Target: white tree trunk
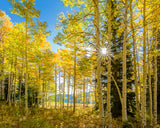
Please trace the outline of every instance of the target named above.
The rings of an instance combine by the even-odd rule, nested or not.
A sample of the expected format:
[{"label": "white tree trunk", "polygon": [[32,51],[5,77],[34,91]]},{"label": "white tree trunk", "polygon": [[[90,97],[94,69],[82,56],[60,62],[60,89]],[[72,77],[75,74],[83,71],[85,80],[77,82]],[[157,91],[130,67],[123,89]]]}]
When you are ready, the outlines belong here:
[{"label": "white tree trunk", "polygon": [[142,124],[143,126],[141,127],[145,127],[146,125],[146,22],[145,18],[146,4],[146,0],[144,0],[143,7],[143,29],[144,27],[143,34],[143,93],[142,108]]},{"label": "white tree trunk", "polygon": [[107,114],[108,122],[107,120],[108,126],[110,128],[112,128],[112,123],[111,108],[111,37],[112,39],[111,35],[112,37],[111,32],[111,0],[109,0],[109,6],[107,7],[109,7],[108,11],[109,9],[108,24],[108,66],[107,70],[108,68],[107,72],[108,71],[107,86]]},{"label": "white tree trunk", "polygon": [[[154,104],[153,108],[154,116],[153,125],[154,123],[154,128],[157,128],[157,36],[156,34],[155,42],[154,51],[155,49],[154,58],[154,91],[153,98]],[[157,30],[157,27],[156,28]],[[157,35],[157,32],[156,33]]]},{"label": "white tree trunk", "polygon": [[124,23],[124,35],[123,50],[123,81],[122,96],[122,120],[123,122],[127,121],[127,107],[126,103],[127,95],[127,85],[126,70],[126,51],[127,53],[126,48],[127,34],[127,6],[128,8],[127,0],[125,0],[125,8]]}]

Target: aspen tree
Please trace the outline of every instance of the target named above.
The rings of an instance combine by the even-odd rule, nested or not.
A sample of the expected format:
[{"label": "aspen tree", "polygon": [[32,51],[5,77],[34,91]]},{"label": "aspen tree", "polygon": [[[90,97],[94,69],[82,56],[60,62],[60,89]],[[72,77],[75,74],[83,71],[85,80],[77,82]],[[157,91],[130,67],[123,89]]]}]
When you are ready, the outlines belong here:
[{"label": "aspen tree", "polygon": [[16,69],[17,61],[17,54],[15,57],[15,64],[14,65],[15,71],[14,84],[14,104],[15,106],[16,98],[16,85],[17,81],[16,83],[17,79],[17,67]]},{"label": "aspen tree", "polygon": [[[27,36],[28,30],[28,16],[29,15],[25,14],[26,24],[26,37],[25,46],[26,44],[25,49],[25,58],[26,62],[25,60],[26,68],[25,81],[25,106],[26,114],[26,118],[28,118],[28,52],[27,54],[28,46],[28,38],[27,40],[28,36],[27,38],[28,34]],[[25,11],[27,11],[26,9]]]},{"label": "aspen tree", "polygon": [[133,15],[132,4],[132,0],[130,2],[130,9],[131,23],[131,30],[132,34],[133,48],[133,54],[134,68],[134,74],[135,88],[136,102],[136,115],[138,126],[139,126],[140,117],[140,113],[139,100],[138,88],[137,75],[137,71],[136,56],[136,43],[135,36],[135,32],[133,24]]},{"label": "aspen tree", "polygon": [[72,74],[68,73],[68,93],[67,106],[67,110],[69,107],[69,96],[70,90],[69,92],[70,88],[70,83],[71,75]]},{"label": "aspen tree", "polygon": [[66,70],[64,68],[64,74],[63,87],[63,108],[64,110],[64,106],[65,94],[65,84],[66,74]]},{"label": "aspen tree", "polygon": [[94,81],[95,87],[94,91],[95,89],[95,103],[96,107],[98,103],[97,100],[97,89],[96,76],[96,69],[94,75],[95,83]]},{"label": "aspen tree", "polygon": [[[39,85],[39,89],[41,86],[41,64],[39,62],[38,69],[38,77]],[[39,109],[39,105],[40,101],[39,103],[40,100],[39,95],[39,91],[38,94],[38,107]]]},{"label": "aspen tree", "polygon": [[108,22],[108,67],[107,69],[108,73],[107,77],[108,75],[107,82],[107,112],[108,124],[108,128],[112,128],[112,123],[111,108],[111,35],[112,37],[111,32],[111,12],[112,14],[111,10],[112,12],[111,7],[111,0],[109,0],[109,7],[108,11],[109,9]]},{"label": "aspen tree", "polygon": [[142,126],[145,127],[146,125],[146,18],[145,14],[146,8],[146,0],[144,0],[143,3],[143,30],[144,28],[143,33],[143,94],[142,98],[143,96],[142,107]]},{"label": "aspen tree", "polygon": [[5,38],[9,36],[8,33],[9,35],[11,28],[12,30],[12,22],[10,21],[10,17],[8,17],[0,8],[0,62],[1,68],[0,66],[0,71],[1,79],[0,77],[1,91],[1,98],[4,99],[5,95],[5,89],[4,85],[5,81],[5,58],[7,58],[7,56],[5,56],[6,51],[7,53],[6,45],[8,45],[8,38]]},{"label": "aspen tree", "polygon": [[59,66],[59,105],[61,109],[61,81],[60,83],[61,79],[61,68]]},{"label": "aspen tree", "polygon": [[25,38],[26,36],[25,45],[25,61],[26,67],[25,82],[25,106],[26,116],[26,120],[28,117],[28,41],[29,43],[28,38],[28,23],[32,21],[32,18],[37,17],[39,16],[40,10],[36,10],[36,8],[34,6],[35,3],[34,2],[36,1],[30,0],[15,1],[13,2],[12,0],[8,0],[9,2],[13,7],[13,9],[11,9],[12,13],[14,13],[21,16],[21,17],[25,18],[26,26],[26,33]]},{"label": "aspen tree", "polygon": [[126,81],[127,83],[126,74],[126,51],[127,53],[126,49],[127,35],[127,9],[128,7],[127,0],[125,0],[125,7],[124,22],[124,35],[123,50],[123,81],[122,96],[122,120],[123,122],[127,121],[127,102],[126,104],[127,100],[126,102],[127,94],[127,85]]},{"label": "aspen tree", "polygon": [[147,38],[148,52],[148,58],[147,59],[148,63],[147,61],[148,65],[148,79],[149,93],[149,108],[150,122],[150,126],[152,126],[152,92],[151,79],[151,71],[152,67],[150,66],[152,66],[150,56],[151,52],[150,54],[150,47],[149,40],[148,29],[147,31]]},{"label": "aspen tree", "polygon": [[57,65],[55,63],[55,110],[57,107]]},{"label": "aspen tree", "polygon": [[[19,93],[19,99],[20,107],[22,102],[21,100],[22,100],[21,96],[22,90],[22,84],[23,72],[24,65],[22,61],[21,69],[20,72],[21,70],[19,78],[20,78]],[[22,56],[22,58],[23,58],[23,57]]]},{"label": "aspen tree", "polygon": [[95,21],[94,25],[96,34],[95,37],[96,39],[95,40],[96,44],[95,44],[97,48],[97,72],[96,71],[97,75],[97,79],[98,91],[99,104],[100,116],[100,126],[103,127],[104,127],[104,112],[103,105],[102,94],[101,79],[101,58],[99,57],[100,53],[100,41],[99,37],[100,39],[99,35],[100,37],[99,28],[99,0],[93,0],[94,4],[94,23]]},{"label": "aspen tree", "polygon": [[73,93],[73,112],[75,112],[75,106],[76,108],[75,104],[76,100],[75,98],[76,94],[75,96],[76,84],[76,60],[77,56],[76,51],[77,53],[76,46],[76,42],[74,42],[74,80]]},{"label": "aspen tree", "polygon": [[10,76],[11,76],[9,72],[8,77],[8,93],[7,100],[9,104],[9,108],[11,105],[11,101],[10,97],[11,93],[10,95],[11,92],[11,88],[10,90],[11,83],[10,85],[11,81]]},{"label": "aspen tree", "polygon": [[85,77],[83,79],[83,107],[85,107],[86,100],[85,91],[86,86]]},{"label": "aspen tree", "polygon": [[45,82],[43,78],[42,87],[42,107],[44,110],[44,104],[45,92]]},{"label": "aspen tree", "polygon": [[13,104],[13,90],[12,92],[13,88],[13,50],[11,50],[11,61],[10,59],[11,63],[10,61],[11,65],[10,63],[11,67],[10,78],[10,91],[11,101]]},{"label": "aspen tree", "polygon": [[154,56],[154,82],[153,97],[153,104],[154,102],[153,106],[154,104],[153,109],[153,117],[154,115],[153,122],[153,127],[156,128],[157,128],[157,43],[158,45],[157,41],[158,43],[157,38],[157,25],[156,28],[156,33],[155,38],[154,51],[155,51]]},{"label": "aspen tree", "polygon": [[88,81],[87,77],[91,75],[90,74],[91,69],[89,59],[86,55],[86,52],[87,51],[83,50],[81,51],[83,56],[80,57],[78,63],[78,67],[79,65],[78,71],[80,71],[81,72],[80,77],[79,79],[83,79],[81,80],[82,82],[81,81],[82,87],[82,97],[83,101],[82,99],[83,105],[83,109],[86,105],[87,98],[86,95],[87,97],[86,92],[86,88]]}]

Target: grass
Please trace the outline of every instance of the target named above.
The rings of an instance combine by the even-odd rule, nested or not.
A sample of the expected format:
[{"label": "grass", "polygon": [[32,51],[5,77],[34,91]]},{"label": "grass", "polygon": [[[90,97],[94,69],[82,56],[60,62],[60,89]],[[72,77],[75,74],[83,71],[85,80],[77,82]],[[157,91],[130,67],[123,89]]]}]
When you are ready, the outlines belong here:
[{"label": "grass", "polygon": [[[96,124],[99,117],[95,114],[92,111],[92,107],[87,107],[83,109],[81,108],[83,107],[76,107],[76,111],[74,114],[73,112],[71,108],[71,107],[67,110],[66,106],[63,110],[62,106],[61,108],[54,109],[44,108],[46,109],[38,108],[29,108],[29,115],[27,120],[25,120],[25,113],[24,108],[20,107],[17,105],[11,105],[13,106],[9,108],[7,105],[1,105],[0,122],[0,128],[61,128],[66,127],[64,128],[85,127],[94,127],[98,124]],[[92,120],[94,119],[95,121]]]},{"label": "grass", "polygon": [[[59,107],[56,109],[55,110],[53,105],[52,107],[54,108],[44,108],[46,109],[31,107],[33,108],[29,108],[29,115],[27,120],[25,120],[25,114],[24,107],[20,107],[19,105],[11,105],[13,106],[9,108],[7,105],[2,105],[1,103],[0,108],[0,128],[98,128],[99,120],[100,120],[98,111],[95,111],[93,107],[84,107],[84,109],[81,105],[76,107],[76,111],[74,114],[72,109],[70,106],[67,110],[67,107],[64,107],[64,109]],[[113,126],[113,128],[122,128],[122,126],[121,117],[117,118],[112,120]],[[129,117],[128,116],[129,124],[126,128],[135,128],[137,127],[134,119]],[[107,122],[104,123],[107,124]],[[147,126],[148,128],[150,127],[148,126]]]}]

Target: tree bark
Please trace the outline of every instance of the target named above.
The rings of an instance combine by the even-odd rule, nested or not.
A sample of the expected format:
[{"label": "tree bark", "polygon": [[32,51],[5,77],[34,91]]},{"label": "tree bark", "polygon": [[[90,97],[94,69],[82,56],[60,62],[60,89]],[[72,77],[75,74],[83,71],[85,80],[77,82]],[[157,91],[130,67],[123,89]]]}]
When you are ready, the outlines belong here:
[{"label": "tree bark", "polygon": [[19,92],[19,103],[21,107],[21,96],[22,90],[21,92],[22,87],[23,75],[23,55],[22,57],[22,67],[20,71],[21,71],[19,78],[20,79]]},{"label": "tree bark", "polygon": [[152,126],[152,117],[153,119],[152,114],[153,114],[152,111],[152,93],[151,80],[151,70],[152,66],[151,68],[151,64],[150,60],[151,62],[150,57],[150,46],[149,41],[148,37],[149,39],[148,34],[148,30],[147,32],[147,38],[148,52],[148,60],[147,58],[148,62],[148,79],[149,93],[149,110],[150,114],[149,112],[150,118],[150,126]]},{"label": "tree bark", "polygon": [[[39,63],[39,67],[38,71],[39,75],[38,73],[39,85],[39,89],[41,86],[41,74],[40,70],[41,72],[41,67]],[[39,107],[39,103],[40,105],[39,100],[40,102],[40,97],[39,90],[38,91],[38,109]]]},{"label": "tree bark", "polygon": [[96,77],[97,73],[96,75],[96,69],[95,72],[95,105],[98,106],[97,97],[97,88]]},{"label": "tree bark", "polygon": [[64,110],[64,106],[65,96],[65,76],[66,72],[64,68],[64,79],[63,83],[64,81],[63,86],[63,108]]},{"label": "tree bark", "polygon": [[69,106],[69,94],[70,82],[70,74],[69,72],[68,81],[68,97],[67,106],[67,110]]},{"label": "tree bark", "polygon": [[28,25],[28,18],[26,15],[26,40],[25,44],[26,42],[25,46],[26,44],[25,53],[25,57],[26,61],[25,59],[26,64],[26,68],[25,81],[25,108],[26,116],[26,120],[28,117],[28,55],[27,50],[28,52],[28,46],[27,35],[28,29],[27,31],[28,27],[27,29]]},{"label": "tree bark", "polygon": [[17,61],[17,57],[16,55],[15,66],[14,64],[15,71],[14,84],[14,105],[16,102],[16,85],[17,73],[17,67],[16,69]]},{"label": "tree bark", "polygon": [[97,54],[97,73],[96,71],[97,75],[97,79],[98,91],[99,105],[100,115],[100,119],[99,123],[100,127],[104,127],[104,121],[105,123],[104,118],[104,114],[103,101],[102,94],[101,79],[101,65],[100,50],[100,46],[99,31],[99,0],[93,0],[94,4],[94,22],[95,22],[94,24],[96,36],[95,37],[97,52],[96,50]]},{"label": "tree bark", "polygon": [[[5,71],[4,66],[4,49],[3,49],[2,58],[2,93],[1,91],[2,95],[2,99],[4,100],[5,99],[5,95],[4,84],[5,78],[4,71],[5,73],[4,69]],[[3,47],[3,46],[2,44],[2,49]]]},{"label": "tree bark", "polygon": [[[154,103],[153,110],[154,114],[153,112],[154,117],[153,120],[153,124],[154,126],[152,127],[157,128],[157,31],[156,33],[155,42],[154,48],[155,52],[154,55],[154,88],[153,99]],[[157,27],[156,28],[157,30]]]},{"label": "tree bark", "polygon": [[[2,49],[1,58],[0,56],[1,62],[0,63],[2,64],[2,68],[1,73],[2,78],[0,84],[1,82],[1,99],[4,99],[5,95],[4,97],[5,93],[4,88],[4,82],[5,78],[4,73],[4,48],[3,47],[4,43],[2,39],[0,37],[0,48]],[[0,24],[1,26],[3,25],[1,24]]]},{"label": "tree bark", "polygon": [[76,42],[74,42],[74,84],[73,97],[73,112],[75,112],[75,104],[76,100],[75,102],[76,98],[75,100],[75,95],[76,81]]},{"label": "tree bark", "polygon": [[124,36],[123,51],[123,81],[122,96],[122,120],[123,122],[127,121],[127,104],[126,106],[127,102],[126,104],[127,100],[126,102],[127,96],[127,85],[126,70],[126,49],[127,35],[127,6],[128,8],[127,0],[125,0],[125,8],[124,23]]},{"label": "tree bark", "polygon": [[55,63],[55,110],[57,107],[57,67]]},{"label": "tree bark", "polygon": [[11,82],[10,77],[10,72],[8,75],[8,93],[7,100],[9,104],[9,108],[11,106],[10,95],[11,95],[10,90],[10,86]]},{"label": "tree bark", "polygon": [[146,19],[145,21],[146,17],[145,15],[146,7],[146,0],[144,0],[143,7],[143,29],[144,27],[143,34],[143,94],[142,109],[142,124],[143,126],[141,127],[145,127],[146,125]]},{"label": "tree bark", "polygon": [[131,23],[132,38],[133,42],[133,54],[134,68],[134,76],[135,88],[136,102],[136,115],[138,127],[139,127],[140,115],[139,100],[138,88],[137,75],[137,71],[136,56],[136,45],[135,47],[136,43],[135,36],[135,32],[133,24],[133,15],[132,4],[132,0],[131,0],[130,5],[130,9]]},{"label": "tree bark", "polygon": [[112,123],[111,108],[111,37],[112,39],[111,35],[112,37],[111,32],[111,10],[112,12],[111,7],[111,0],[109,0],[109,7],[108,11],[109,9],[108,24],[108,63],[107,72],[108,76],[107,81],[107,116],[108,122],[107,120],[108,124],[107,122],[108,125],[108,128],[112,128]]},{"label": "tree bark", "polygon": [[45,98],[44,86],[45,82],[44,84],[44,80],[43,79],[42,90],[42,107],[44,110],[44,96]]},{"label": "tree bark", "polygon": [[83,79],[83,109],[85,106],[86,101],[85,96],[85,76]]},{"label": "tree bark", "polygon": [[59,105],[61,109],[61,85],[60,81],[61,75],[60,76],[61,72],[61,69],[59,69]]},{"label": "tree bark", "polygon": [[4,72],[4,68],[3,70],[2,74],[3,72],[2,81],[2,87],[3,85],[2,90],[2,99],[4,100],[5,99],[5,95],[4,84],[5,79]]}]

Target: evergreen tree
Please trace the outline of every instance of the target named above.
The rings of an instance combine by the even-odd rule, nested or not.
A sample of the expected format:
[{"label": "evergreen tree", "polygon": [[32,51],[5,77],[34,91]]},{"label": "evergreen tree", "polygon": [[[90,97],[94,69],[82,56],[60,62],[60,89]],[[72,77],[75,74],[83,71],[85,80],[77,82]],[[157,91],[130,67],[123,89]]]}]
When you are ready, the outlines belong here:
[{"label": "evergreen tree", "polygon": [[[114,17],[112,17],[112,21],[114,24],[114,26],[112,28],[112,45],[111,49],[112,55],[112,60],[111,67],[112,76],[116,82],[121,92],[122,92],[122,52],[123,46],[124,32],[119,33],[119,26],[123,25],[122,24],[124,19],[122,18],[120,18],[120,12],[116,15],[113,14],[116,12],[112,11],[112,15],[114,15]],[[129,92],[128,90],[127,95],[127,113],[132,116],[134,115],[135,107],[135,94],[133,91],[133,86],[132,86],[134,82],[132,79],[133,77],[133,65],[131,51],[131,43],[130,45],[128,39],[127,41],[127,46],[126,67],[127,75],[126,73],[127,79],[127,89],[128,89],[132,90]],[[111,104],[112,108],[111,109],[113,118],[114,117],[116,117],[121,116],[122,112],[121,111],[121,103],[117,89],[115,85],[115,83],[112,78],[111,87]],[[107,75],[102,75],[102,84],[104,88],[107,87]],[[118,5],[117,7],[118,2],[114,1],[112,1],[112,10],[114,10],[118,9]],[[105,101],[107,96],[105,89],[104,90],[104,99]],[[106,67],[107,66],[102,64],[103,68],[104,66],[106,71],[107,71]],[[104,108],[106,108],[106,102],[104,101]],[[106,29],[109,26],[105,26]],[[105,25],[107,25],[106,23]]]}]

